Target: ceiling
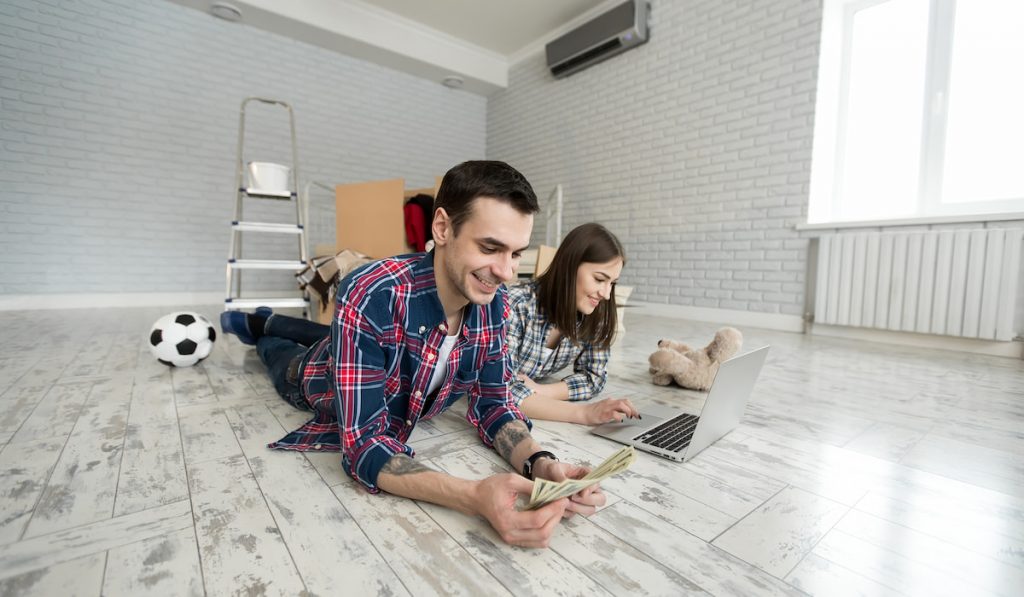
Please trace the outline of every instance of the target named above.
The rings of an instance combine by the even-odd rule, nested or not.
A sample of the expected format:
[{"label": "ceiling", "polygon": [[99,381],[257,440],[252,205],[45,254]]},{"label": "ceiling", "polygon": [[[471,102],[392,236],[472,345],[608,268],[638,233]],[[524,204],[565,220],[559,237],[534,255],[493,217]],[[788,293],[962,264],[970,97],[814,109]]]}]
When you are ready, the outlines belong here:
[{"label": "ceiling", "polygon": [[605,0],[363,0],[369,4],[480,47],[508,57],[516,53],[588,11],[602,4]]},{"label": "ceiling", "polygon": [[258,28],[440,83],[454,80],[462,90],[488,96],[507,87],[510,66],[543,50],[544,44],[619,4],[625,0],[193,0],[169,0],[208,14],[222,12],[214,9],[225,4],[234,14],[233,22],[239,26]]}]

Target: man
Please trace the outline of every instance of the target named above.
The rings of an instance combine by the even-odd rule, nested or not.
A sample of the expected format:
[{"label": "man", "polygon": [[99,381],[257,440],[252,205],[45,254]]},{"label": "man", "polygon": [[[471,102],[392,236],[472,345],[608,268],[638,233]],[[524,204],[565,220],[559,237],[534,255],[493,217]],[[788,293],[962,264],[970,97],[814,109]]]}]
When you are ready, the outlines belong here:
[{"label": "man", "polygon": [[[368,264],[351,273],[340,284],[331,328],[258,310],[254,316],[230,311],[222,315],[222,328],[248,343],[255,343],[280,394],[293,405],[313,410],[316,418],[270,447],[281,449],[342,451],[345,470],[373,493],[379,490],[452,508],[471,515],[483,515],[507,543],[527,547],[545,547],[562,516],[589,515],[606,500],[597,486],[527,513],[515,510],[516,495],[531,493],[533,476],[557,480],[583,477],[588,469],[560,462],[530,437],[530,421],[517,409],[508,389],[513,377],[506,352],[504,323],[509,311],[503,283],[511,281],[522,251],[528,246],[538,201],[530,185],[518,171],[502,162],[477,161],[460,164],[445,175],[436,199],[431,227],[436,247],[432,253],[395,257]],[[465,392],[469,398],[468,419],[477,429],[482,440],[525,476],[503,474],[472,482],[435,471],[414,461],[412,449],[405,443],[418,420],[432,418],[453,404]]]}]

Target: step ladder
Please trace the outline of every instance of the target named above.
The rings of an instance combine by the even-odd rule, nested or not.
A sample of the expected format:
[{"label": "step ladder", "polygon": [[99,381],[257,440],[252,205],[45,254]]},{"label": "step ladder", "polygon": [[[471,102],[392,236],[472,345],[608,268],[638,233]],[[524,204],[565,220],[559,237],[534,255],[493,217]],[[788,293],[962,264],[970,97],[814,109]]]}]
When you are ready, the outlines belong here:
[{"label": "step ladder", "polygon": [[[304,291],[301,296],[281,298],[242,297],[241,288],[242,270],[284,270],[297,272],[305,267],[307,259],[305,217],[297,191],[298,171],[297,145],[293,110],[289,104],[283,101],[254,97],[249,97],[242,102],[240,111],[235,188],[236,192],[235,214],[231,224],[231,238],[226,270],[226,288],[225,311],[232,310],[251,309],[261,306],[268,306],[272,308],[302,308],[305,318],[310,316],[309,297]],[[254,101],[287,109],[291,135],[292,162],[289,189],[259,189],[246,187],[244,181],[245,166],[243,152],[245,133],[246,109],[249,103]],[[293,254],[290,259],[246,259],[242,257],[242,233],[278,234],[295,235],[298,243],[297,260]],[[290,201],[295,204],[295,218],[293,222],[264,222],[244,221],[243,216],[244,203],[249,199],[257,200]]]}]

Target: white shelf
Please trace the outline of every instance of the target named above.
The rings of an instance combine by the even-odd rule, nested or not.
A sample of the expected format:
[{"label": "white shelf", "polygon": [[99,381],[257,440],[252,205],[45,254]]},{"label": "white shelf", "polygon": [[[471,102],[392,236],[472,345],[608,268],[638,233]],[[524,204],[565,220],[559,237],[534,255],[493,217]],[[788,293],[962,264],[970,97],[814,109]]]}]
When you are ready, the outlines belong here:
[{"label": "white shelf", "polygon": [[301,297],[294,298],[234,298],[225,300],[225,310],[229,310],[252,309],[264,306],[272,308],[309,308],[309,301]]},{"label": "white shelf", "polygon": [[254,260],[238,259],[240,260],[229,261],[228,266],[234,270],[249,269],[284,270],[298,271],[307,266],[303,261],[281,260]]},{"label": "white shelf", "polygon": [[269,190],[249,188],[243,188],[239,190],[250,197],[259,198],[286,199],[286,200],[296,196],[296,193],[288,190]]},{"label": "white shelf", "polygon": [[265,232],[272,233],[295,234],[300,234],[304,231],[301,226],[294,224],[268,223],[258,222],[242,222],[232,222],[232,229],[239,231]]}]

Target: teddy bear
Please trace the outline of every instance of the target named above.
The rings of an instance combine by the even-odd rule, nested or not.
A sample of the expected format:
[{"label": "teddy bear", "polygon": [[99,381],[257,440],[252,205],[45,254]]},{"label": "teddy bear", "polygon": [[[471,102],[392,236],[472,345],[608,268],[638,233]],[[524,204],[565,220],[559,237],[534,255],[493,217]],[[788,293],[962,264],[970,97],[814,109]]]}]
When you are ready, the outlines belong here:
[{"label": "teddy bear", "polygon": [[695,349],[684,343],[663,339],[658,342],[658,349],[649,356],[649,371],[652,375],[654,384],[666,386],[674,382],[682,387],[705,391],[710,388],[721,363],[735,355],[740,350],[742,343],[742,335],[736,328],[724,327],[717,331],[711,343],[704,348]]}]

